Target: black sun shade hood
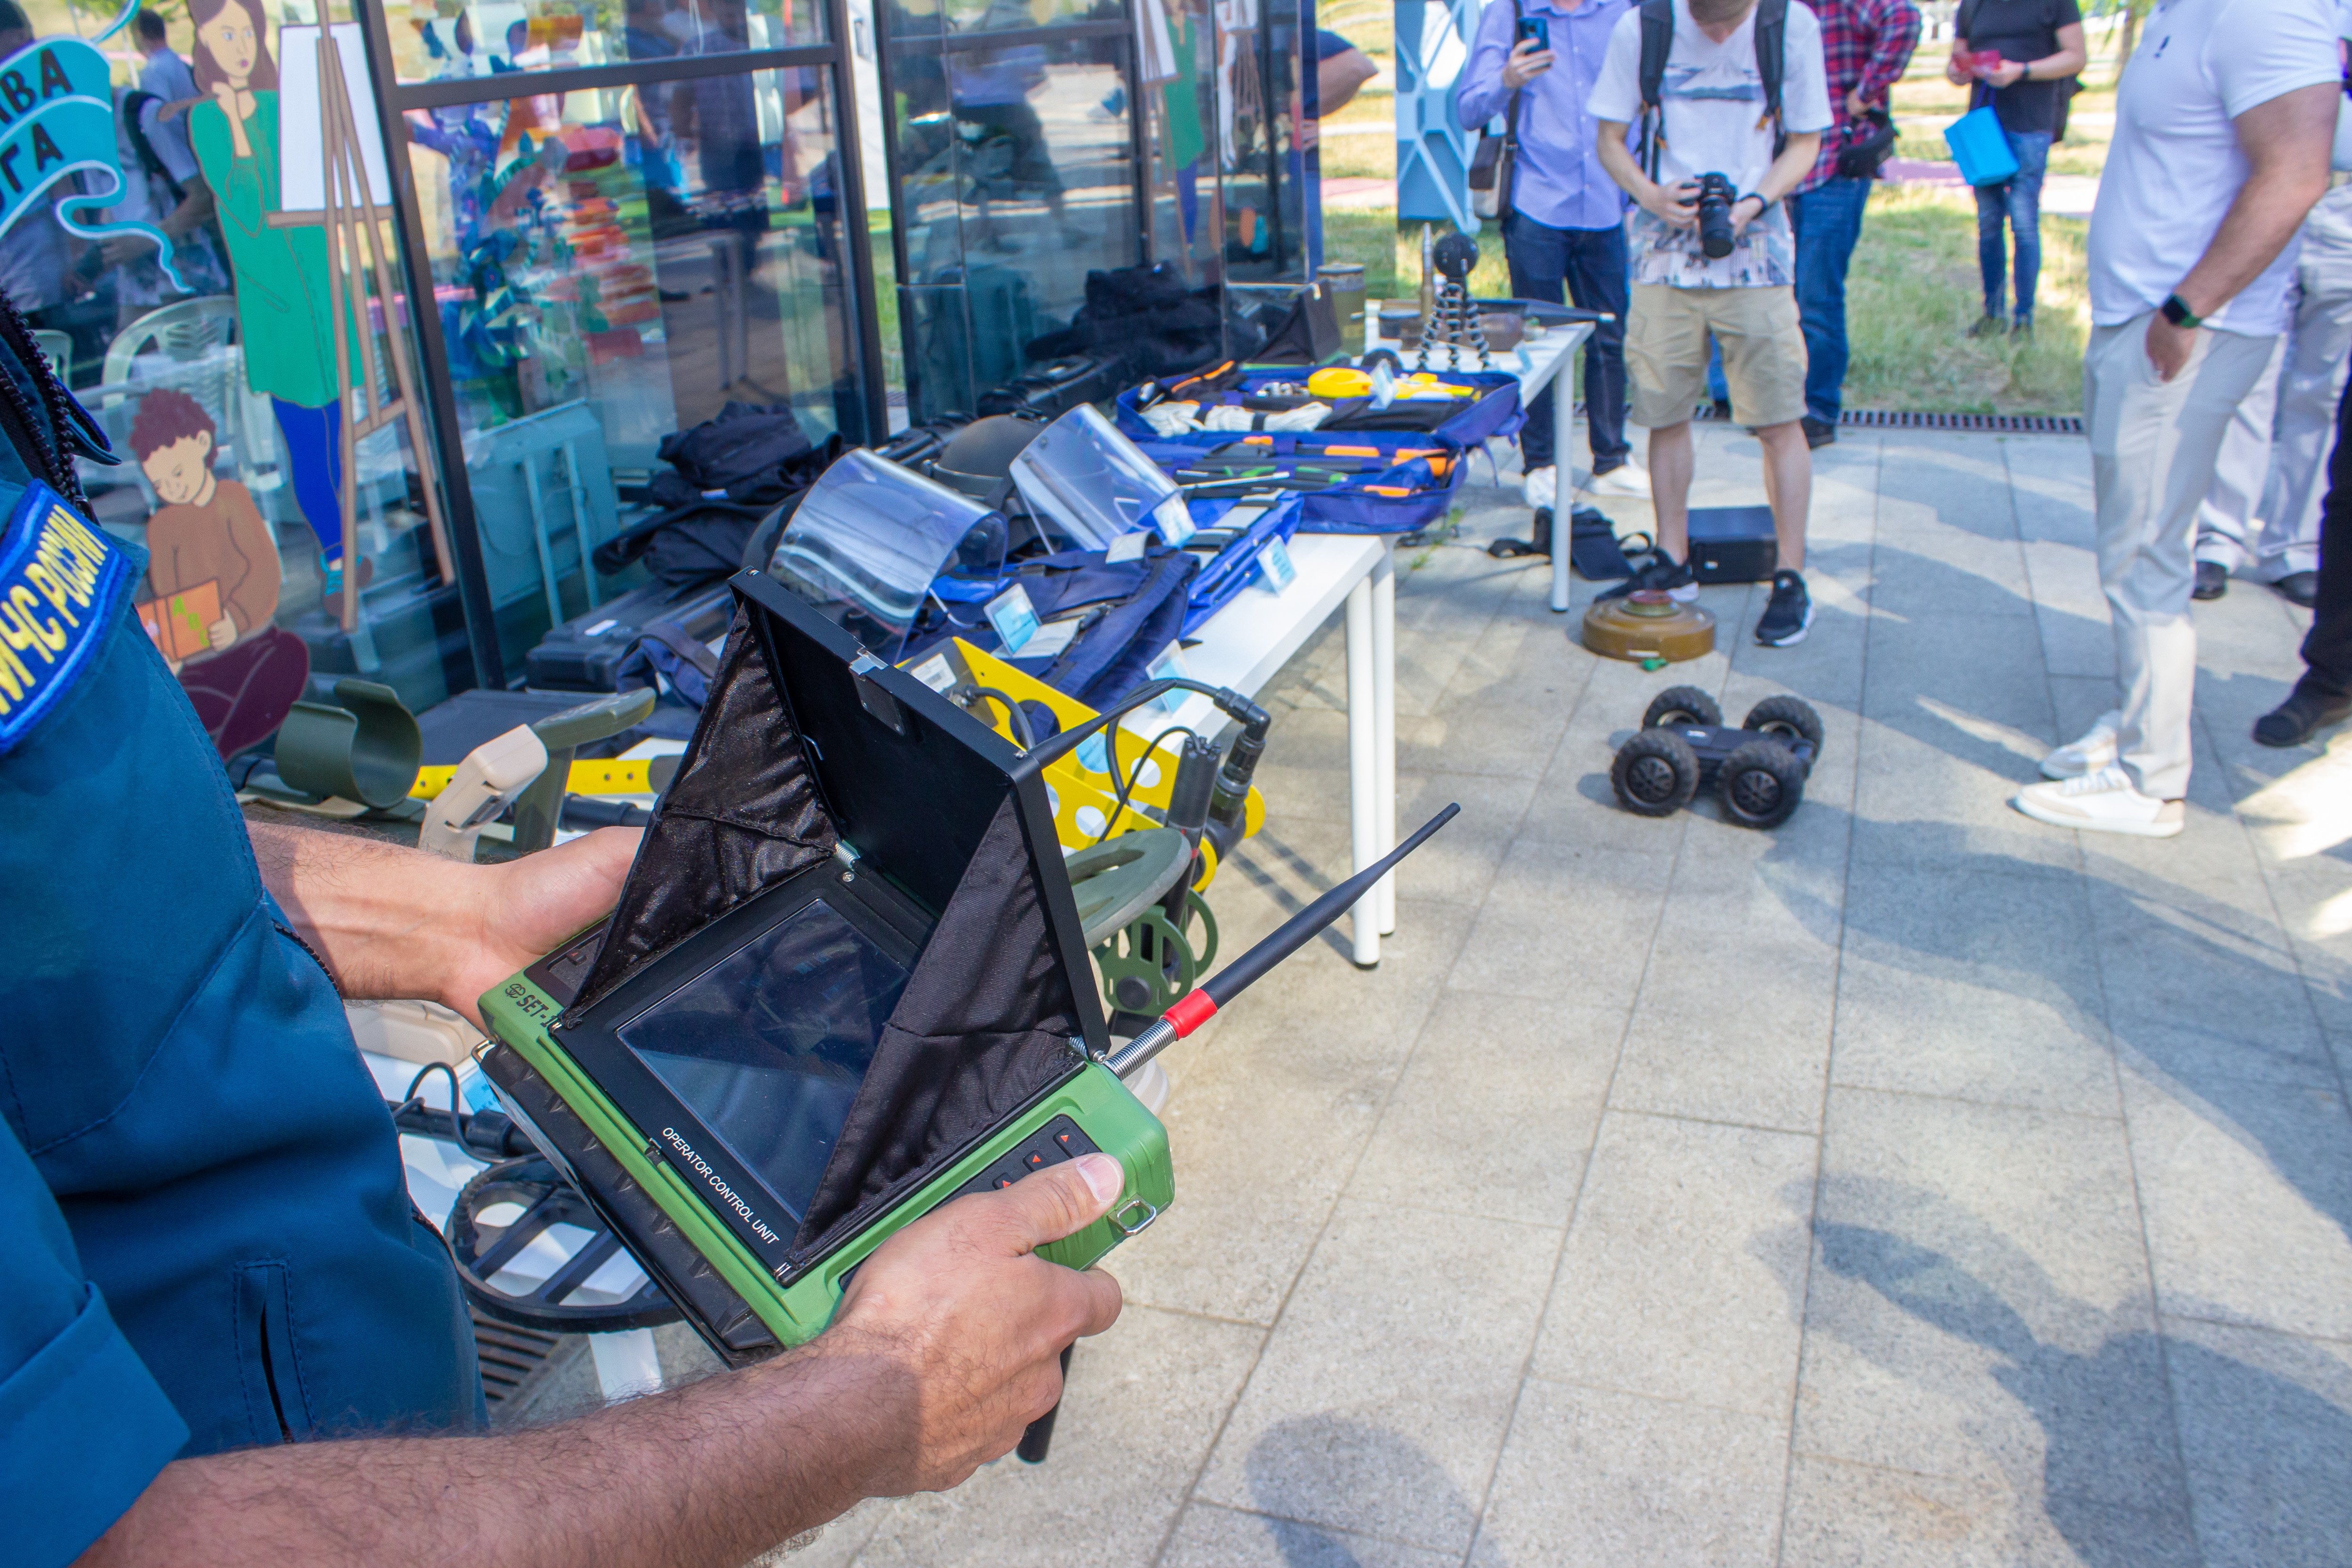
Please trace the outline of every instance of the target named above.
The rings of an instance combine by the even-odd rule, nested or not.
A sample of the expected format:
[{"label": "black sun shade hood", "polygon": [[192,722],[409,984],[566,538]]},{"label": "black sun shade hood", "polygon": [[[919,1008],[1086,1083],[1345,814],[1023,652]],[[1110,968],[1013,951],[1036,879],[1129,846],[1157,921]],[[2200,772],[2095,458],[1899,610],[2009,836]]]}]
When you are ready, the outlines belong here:
[{"label": "black sun shade hood", "polygon": [[812,872],[832,876],[845,847],[858,875],[884,878],[932,921],[793,1246],[795,1253],[819,1253],[943,1166],[957,1152],[1081,1065],[1073,1043],[1099,1057],[1109,1046],[1043,777],[1007,741],[919,681],[873,658],[843,630],[765,574],[747,571],[733,580],[738,609],[697,729],[642,843],[603,942],[564,1019],[615,1023],[654,999],[632,995],[631,983],[646,966],[730,911]]}]

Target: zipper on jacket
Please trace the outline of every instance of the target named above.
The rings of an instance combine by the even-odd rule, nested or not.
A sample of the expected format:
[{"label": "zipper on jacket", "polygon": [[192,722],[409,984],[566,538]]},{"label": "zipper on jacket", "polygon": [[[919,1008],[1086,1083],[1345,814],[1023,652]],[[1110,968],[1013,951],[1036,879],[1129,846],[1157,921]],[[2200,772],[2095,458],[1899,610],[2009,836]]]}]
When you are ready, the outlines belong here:
[{"label": "zipper on jacket", "polygon": [[320,969],[340,1000],[347,1001],[337,978],[320,954],[297,932],[284,922],[272,921],[274,929],[299,947]]}]

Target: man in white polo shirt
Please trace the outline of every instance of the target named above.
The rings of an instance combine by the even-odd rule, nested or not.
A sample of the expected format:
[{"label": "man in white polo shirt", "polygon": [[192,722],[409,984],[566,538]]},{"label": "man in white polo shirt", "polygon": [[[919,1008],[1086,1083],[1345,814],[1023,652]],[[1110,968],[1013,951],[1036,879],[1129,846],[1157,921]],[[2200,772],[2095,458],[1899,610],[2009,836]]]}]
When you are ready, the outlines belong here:
[{"label": "man in white polo shirt", "polygon": [[2341,82],[2334,0],[2168,0],[2150,16],[2120,83],[2116,128],[2090,229],[2089,265],[2094,331],[2084,360],[2084,406],[2094,463],[2100,569],[2115,633],[2121,706],[2041,763],[2052,782],[2025,787],[2012,802],[2026,816],[2059,826],[2165,838],[2181,831],[2189,767],[2197,646],[2190,609],[2196,521],[2231,415],[2260,377],[2286,320],[2295,231],[2326,188]]}]

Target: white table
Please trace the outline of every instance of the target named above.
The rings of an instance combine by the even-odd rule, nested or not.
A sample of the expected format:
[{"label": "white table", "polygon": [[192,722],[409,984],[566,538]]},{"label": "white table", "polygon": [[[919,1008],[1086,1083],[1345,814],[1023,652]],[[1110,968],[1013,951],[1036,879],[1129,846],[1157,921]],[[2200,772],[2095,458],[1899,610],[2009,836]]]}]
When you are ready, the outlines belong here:
[{"label": "white table", "polygon": [[[1574,416],[1574,377],[1564,374],[1592,331],[1592,323],[1578,321],[1549,326],[1539,338],[1527,340],[1512,352],[1493,353],[1490,369],[1517,377],[1524,405],[1529,405],[1543,388],[1556,382],[1553,416],[1556,463],[1561,475],[1568,471]],[[1552,577],[1549,608],[1564,614],[1570,607],[1570,542],[1573,491],[1563,482],[1553,507]],[[1388,347],[1412,368],[1419,364],[1419,349],[1408,353],[1400,342],[1379,336],[1380,301],[1367,301],[1367,348]],[[1427,367],[1433,371],[1479,370],[1475,351],[1464,351],[1457,358],[1441,345],[1431,350]]]},{"label": "white table", "polygon": [[[1198,629],[1196,645],[1183,649],[1184,669],[1193,679],[1253,698],[1344,602],[1346,611],[1352,867],[1360,871],[1388,852],[1395,844],[1393,536],[1300,534],[1288,544],[1297,576],[1278,596],[1255,583]],[[1378,963],[1380,937],[1395,930],[1393,872],[1357,903],[1352,912],[1352,958],[1361,967]],[[1228,722],[1206,698],[1194,693],[1170,713],[1160,707],[1124,717],[1122,727],[1146,739],[1176,723],[1212,736]]]}]

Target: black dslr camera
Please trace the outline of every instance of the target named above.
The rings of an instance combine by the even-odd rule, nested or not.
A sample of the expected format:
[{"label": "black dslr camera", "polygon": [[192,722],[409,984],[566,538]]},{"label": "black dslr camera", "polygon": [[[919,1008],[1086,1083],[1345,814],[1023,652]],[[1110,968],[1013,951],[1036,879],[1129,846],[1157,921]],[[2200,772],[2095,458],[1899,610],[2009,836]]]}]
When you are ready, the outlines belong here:
[{"label": "black dslr camera", "polygon": [[1701,249],[1709,259],[1718,259],[1730,254],[1735,243],[1730,210],[1739,196],[1728,178],[1720,173],[1708,173],[1698,175],[1696,203]]}]

